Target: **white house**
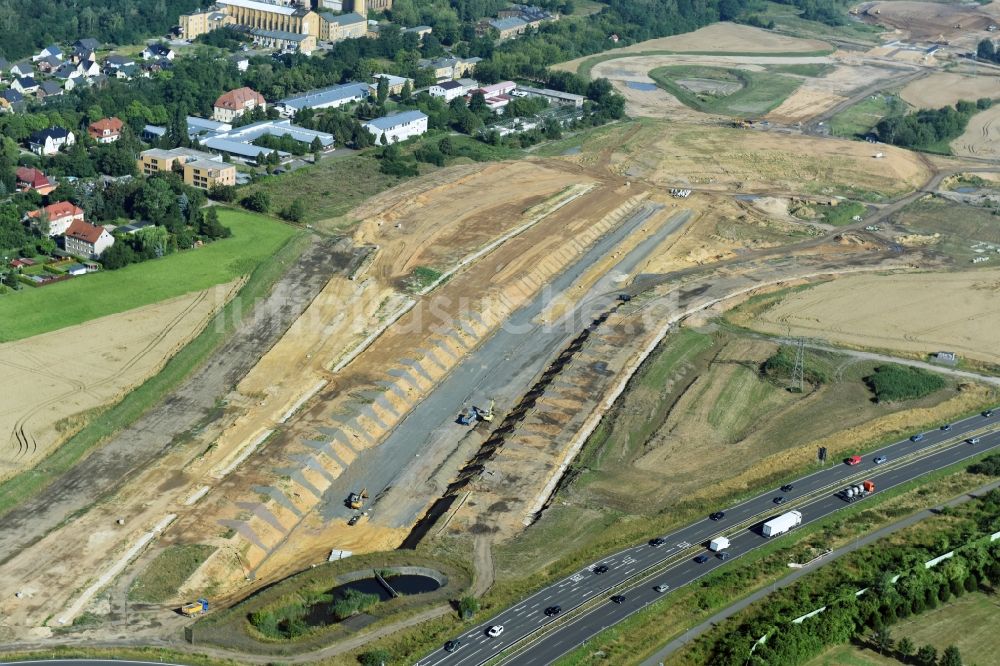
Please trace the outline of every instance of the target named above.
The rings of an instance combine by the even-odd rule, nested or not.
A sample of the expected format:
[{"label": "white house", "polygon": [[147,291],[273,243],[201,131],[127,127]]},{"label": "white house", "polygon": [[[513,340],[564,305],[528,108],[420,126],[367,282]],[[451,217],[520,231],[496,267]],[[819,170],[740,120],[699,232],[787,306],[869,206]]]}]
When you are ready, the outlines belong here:
[{"label": "white house", "polygon": [[428,92],[433,97],[441,97],[448,102],[465,94],[467,90],[463,84],[454,80],[447,80],[433,85],[429,87]]},{"label": "white house", "polygon": [[172,61],[175,57],[175,52],[167,45],[159,43],[153,43],[146,47],[141,53],[143,60],[149,60],[163,58]]},{"label": "white house", "polygon": [[384,135],[387,143],[394,143],[427,133],[428,127],[428,116],[421,112],[413,110],[378,118],[363,124],[364,128],[374,136],[377,144],[381,144]]},{"label": "white house", "polygon": [[28,212],[24,218],[34,225],[44,215],[47,219],[49,227],[48,236],[53,237],[64,235],[74,221],[84,221],[84,210],[68,201],[61,201],[48,205],[41,209]]},{"label": "white house", "polygon": [[23,95],[33,93],[38,91],[39,85],[35,79],[29,76],[15,78],[11,84],[11,88],[19,92]]},{"label": "white house", "polygon": [[29,146],[31,151],[39,155],[56,155],[63,146],[69,147],[75,144],[75,135],[70,131],[60,127],[50,127],[50,128],[38,131],[31,134],[29,138]]},{"label": "white house", "polygon": [[13,77],[30,77],[34,75],[34,69],[31,63],[27,61],[21,61],[13,64],[10,68],[10,72]]},{"label": "white house", "polygon": [[68,253],[93,259],[98,259],[103,252],[114,244],[114,237],[102,226],[95,226],[81,220],[73,222],[64,234],[65,249]]},{"label": "white house", "polygon": [[63,52],[57,45],[50,45],[43,49],[36,55],[32,57],[33,62],[50,57],[54,57],[61,60],[63,57]]}]

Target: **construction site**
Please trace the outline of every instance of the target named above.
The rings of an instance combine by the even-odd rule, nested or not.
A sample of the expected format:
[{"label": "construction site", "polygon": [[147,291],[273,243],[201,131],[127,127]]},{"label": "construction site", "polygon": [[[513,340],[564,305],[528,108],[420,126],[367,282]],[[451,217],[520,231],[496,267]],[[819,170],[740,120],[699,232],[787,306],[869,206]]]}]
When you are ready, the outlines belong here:
[{"label": "construction site", "polygon": [[[599,544],[640,494],[650,506],[632,511],[640,519],[749,491],[793,469],[819,442],[836,452],[929,420],[967,411],[996,398],[996,385],[955,375],[941,392],[908,405],[874,406],[860,378],[870,367],[854,356],[830,359],[832,380],[790,393],[758,369],[793,337],[911,357],[949,348],[991,365],[997,276],[919,239],[904,217],[921,196],[946,196],[944,182],[961,174],[980,174],[986,183],[996,169],[970,147],[949,158],[829,136],[825,123],[879,89],[894,88],[910,105],[930,104],[927,82],[940,81],[955,99],[990,93],[982,75],[935,72],[935,64],[721,23],[698,32],[632,46],[591,66],[592,77],[607,77],[625,98],[630,120],[571,135],[519,160],[453,166],[399,185],[361,204],[345,217],[360,221],[340,236],[308,233],[307,248],[219,351],[155,407],[64,474],[50,491],[0,516],[0,626],[3,642],[27,648],[50,642],[148,640],[196,652],[183,633],[192,618],[232,606],[289,577],[331,561],[399,549],[429,560],[437,552],[458,552],[474,573],[469,589],[482,596],[496,579],[519,584],[559,559],[550,544],[563,533],[571,547]],[[89,368],[47,374],[54,386],[27,387],[24,397],[51,409],[4,408],[12,428],[31,419],[34,436],[0,464],[2,476],[29,469],[60,443],[78,413],[106,405],[157,371],[168,352],[131,352],[143,337],[171,349],[191,338],[240,286],[234,284],[125,315],[157,324],[111,341],[123,349],[93,385],[78,384]],[[788,79],[757,117],[700,111],[658,85],[653,70],[677,67],[736,69]],[[707,98],[737,94],[740,86],[712,71],[673,70],[671,81]],[[21,355],[38,356],[74,329],[5,345],[0,361],[15,369]],[[725,37],[733,55],[669,54]],[[879,3],[863,7],[866,19],[894,25],[892,7],[925,3]],[[971,297],[939,317],[927,317],[934,303],[959,290]],[[155,579],[162,593],[136,601],[135,590]],[[926,25],[898,24],[908,39],[926,38]],[[254,655],[218,649],[214,656],[252,663]],[[970,128],[987,136],[993,117],[975,118]],[[324,663],[356,663],[347,647]],[[250,644],[277,653],[242,623]],[[689,453],[692,440],[711,444],[696,460]],[[102,331],[101,319],[79,328]],[[841,220],[830,211],[858,211]],[[364,636],[364,623],[346,633]],[[574,72],[584,60],[561,65]]]}]

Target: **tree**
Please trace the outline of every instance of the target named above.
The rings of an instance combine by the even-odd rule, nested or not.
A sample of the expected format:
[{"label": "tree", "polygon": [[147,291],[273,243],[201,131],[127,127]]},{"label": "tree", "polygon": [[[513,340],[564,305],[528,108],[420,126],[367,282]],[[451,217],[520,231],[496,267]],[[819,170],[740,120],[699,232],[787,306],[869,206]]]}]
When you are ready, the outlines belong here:
[{"label": "tree", "polygon": [[877,629],[872,636],[872,643],[878,651],[880,655],[891,650],[894,644],[894,640],[888,627],[882,627]]},{"label": "tree", "polygon": [[241,200],[240,204],[245,208],[249,210],[262,213],[266,213],[270,208],[270,197],[265,191],[257,190]]},{"label": "tree", "polygon": [[359,655],[358,659],[362,666],[388,666],[390,657],[389,652],[383,649],[374,649],[365,652]]},{"label": "tree", "polygon": [[213,200],[225,202],[231,202],[235,200],[237,192],[235,187],[230,185],[214,185],[208,192],[208,197]]},{"label": "tree", "polygon": [[951,645],[943,651],[940,661],[938,662],[939,666],[963,666],[963,662],[959,650],[956,645]]},{"label": "tree", "polygon": [[438,148],[442,154],[447,155],[453,155],[455,151],[453,141],[451,137],[445,135],[438,143]]},{"label": "tree", "polygon": [[936,666],[937,662],[937,650],[931,645],[925,645],[920,647],[915,656],[915,663],[919,666]]},{"label": "tree", "polygon": [[379,106],[383,105],[388,97],[388,89],[389,91],[388,78],[385,76],[381,76],[378,80],[376,91],[376,101]]},{"label": "tree", "polygon": [[[202,218],[199,230],[199,233],[209,238],[214,239],[223,238],[231,236],[231,230],[223,225],[219,221],[217,209],[213,206],[208,208]],[[257,194],[265,194],[263,193],[254,193]]]},{"label": "tree", "polygon": [[305,205],[301,198],[296,198],[288,207],[281,212],[281,217],[292,222],[301,222],[304,217],[306,210]]},{"label": "tree", "polygon": [[988,39],[982,39],[977,46],[977,57],[984,60],[991,61],[995,60],[996,54],[995,46],[992,41]]},{"label": "tree", "polygon": [[408,79],[404,84],[400,94],[400,99],[404,102],[408,102],[412,96],[413,92],[413,86]]},{"label": "tree", "polygon": [[480,113],[484,111],[488,111],[488,107],[485,100],[485,96],[482,92],[478,90],[471,95],[468,105],[468,108],[474,113]]},{"label": "tree", "polygon": [[104,251],[101,255],[101,262],[105,269],[112,270],[123,268],[136,260],[135,253],[129,245],[121,239],[116,239],[115,243]]},{"label": "tree", "polygon": [[479,604],[477,599],[471,595],[467,595],[459,601],[459,612],[461,619],[468,620],[475,616],[479,609]]},{"label": "tree", "polygon": [[911,639],[904,637],[898,641],[896,648],[900,656],[902,656],[904,661],[908,660],[914,653],[916,648]]}]

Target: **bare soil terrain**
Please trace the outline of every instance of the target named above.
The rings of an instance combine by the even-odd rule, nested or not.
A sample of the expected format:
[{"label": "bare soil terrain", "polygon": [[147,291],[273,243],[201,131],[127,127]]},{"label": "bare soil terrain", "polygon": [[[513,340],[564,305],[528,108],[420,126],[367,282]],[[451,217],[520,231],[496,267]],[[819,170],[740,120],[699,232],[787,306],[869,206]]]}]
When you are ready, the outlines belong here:
[{"label": "bare soil terrain", "polygon": [[918,2],[906,0],[894,0],[890,2],[864,3],[861,7],[860,13],[866,21],[887,27],[896,31],[894,37],[915,42],[934,42],[975,49],[975,45],[980,39],[989,35],[987,27],[1000,21],[1000,7],[995,3],[980,5],[973,3]]},{"label": "bare soil terrain", "polygon": [[921,354],[944,350],[955,351],[964,356],[991,363],[1000,363],[1000,355],[994,343],[1000,322],[1000,310],[995,305],[1000,286],[1000,271],[992,270],[938,274],[904,274],[885,276],[850,276],[793,294],[762,314],[752,325],[767,332],[819,338],[852,346],[871,347]]},{"label": "bare soil terrain", "polygon": [[8,391],[0,405],[0,431],[8,435],[9,443],[0,454],[0,480],[30,468],[86,423],[86,412],[117,401],[127,392],[160,370],[169,358],[201,331],[214,314],[238,290],[239,282],[205,290],[22,340],[0,344],[0,366],[16,384],[17,389]]},{"label": "bare soil terrain", "polygon": [[961,100],[974,101],[980,98],[1000,99],[1000,77],[994,75],[972,76],[946,72],[938,72],[908,84],[900,91],[900,98],[917,108],[928,108],[935,109],[948,105],[953,105]]},{"label": "bare soil terrain", "polygon": [[964,132],[950,144],[953,154],[960,156],[994,159],[1000,158],[1000,106],[995,106],[978,113],[971,118]]}]

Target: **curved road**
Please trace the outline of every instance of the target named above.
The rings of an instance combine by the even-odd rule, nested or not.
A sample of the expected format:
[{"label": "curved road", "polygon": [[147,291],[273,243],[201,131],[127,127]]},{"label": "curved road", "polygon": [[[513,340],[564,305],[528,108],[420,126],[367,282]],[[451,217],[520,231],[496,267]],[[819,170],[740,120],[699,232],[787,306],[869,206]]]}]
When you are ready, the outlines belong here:
[{"label": "curved road", "polygon": [[[802,511],[806,524],[826,517],[848,505],[835,494],[849,483],[871,478],[880,492],[1000,446],[1000,410],[991,416],[975,415],[954,423],[949,431],[937,430],[924,433],[921,441],[902,440],[866,454],[861,464],[852,467],[835,460],[822,469],[794,481],[791,492],[769,491],[725,510],[725,517],[719,521],[703,519],[663,537],[666,543],[658,548],[645,543],[616,553],[546,587],[457,638],[462,643],[453,654],[439,649],[419,661],[418,666],[478,666],[506,652],[499,663],[521,666],[541,666],[550,663],[608,627],[622,621],[662,596],[652,588],[662,583],[673,589],[691,583],[724,564],[714,556],[704,563],[694,562],[694,556],[709,552],[702,546],[715,536],[724,534],[731,540],[730,557],[734,560],[767,542],[760,532],[761,522],[792,509]],[[485,632],[493,624],[505,627],[501,636],[491,639]],[[552,619],[543,610],[558,603],[564,613]],[[612,593],[626,596],[623,604],[608,601]],[[788,500],[779,509],[772,500],[782,494]],[[599,564],[609,567],[602,575],[594,571]],[[880,455],[889,459],[879,466],[873,460]],[[974,436],[981,438],[974,446],[964,441]],[[721,507],[705,507],[707,513]]]}]

